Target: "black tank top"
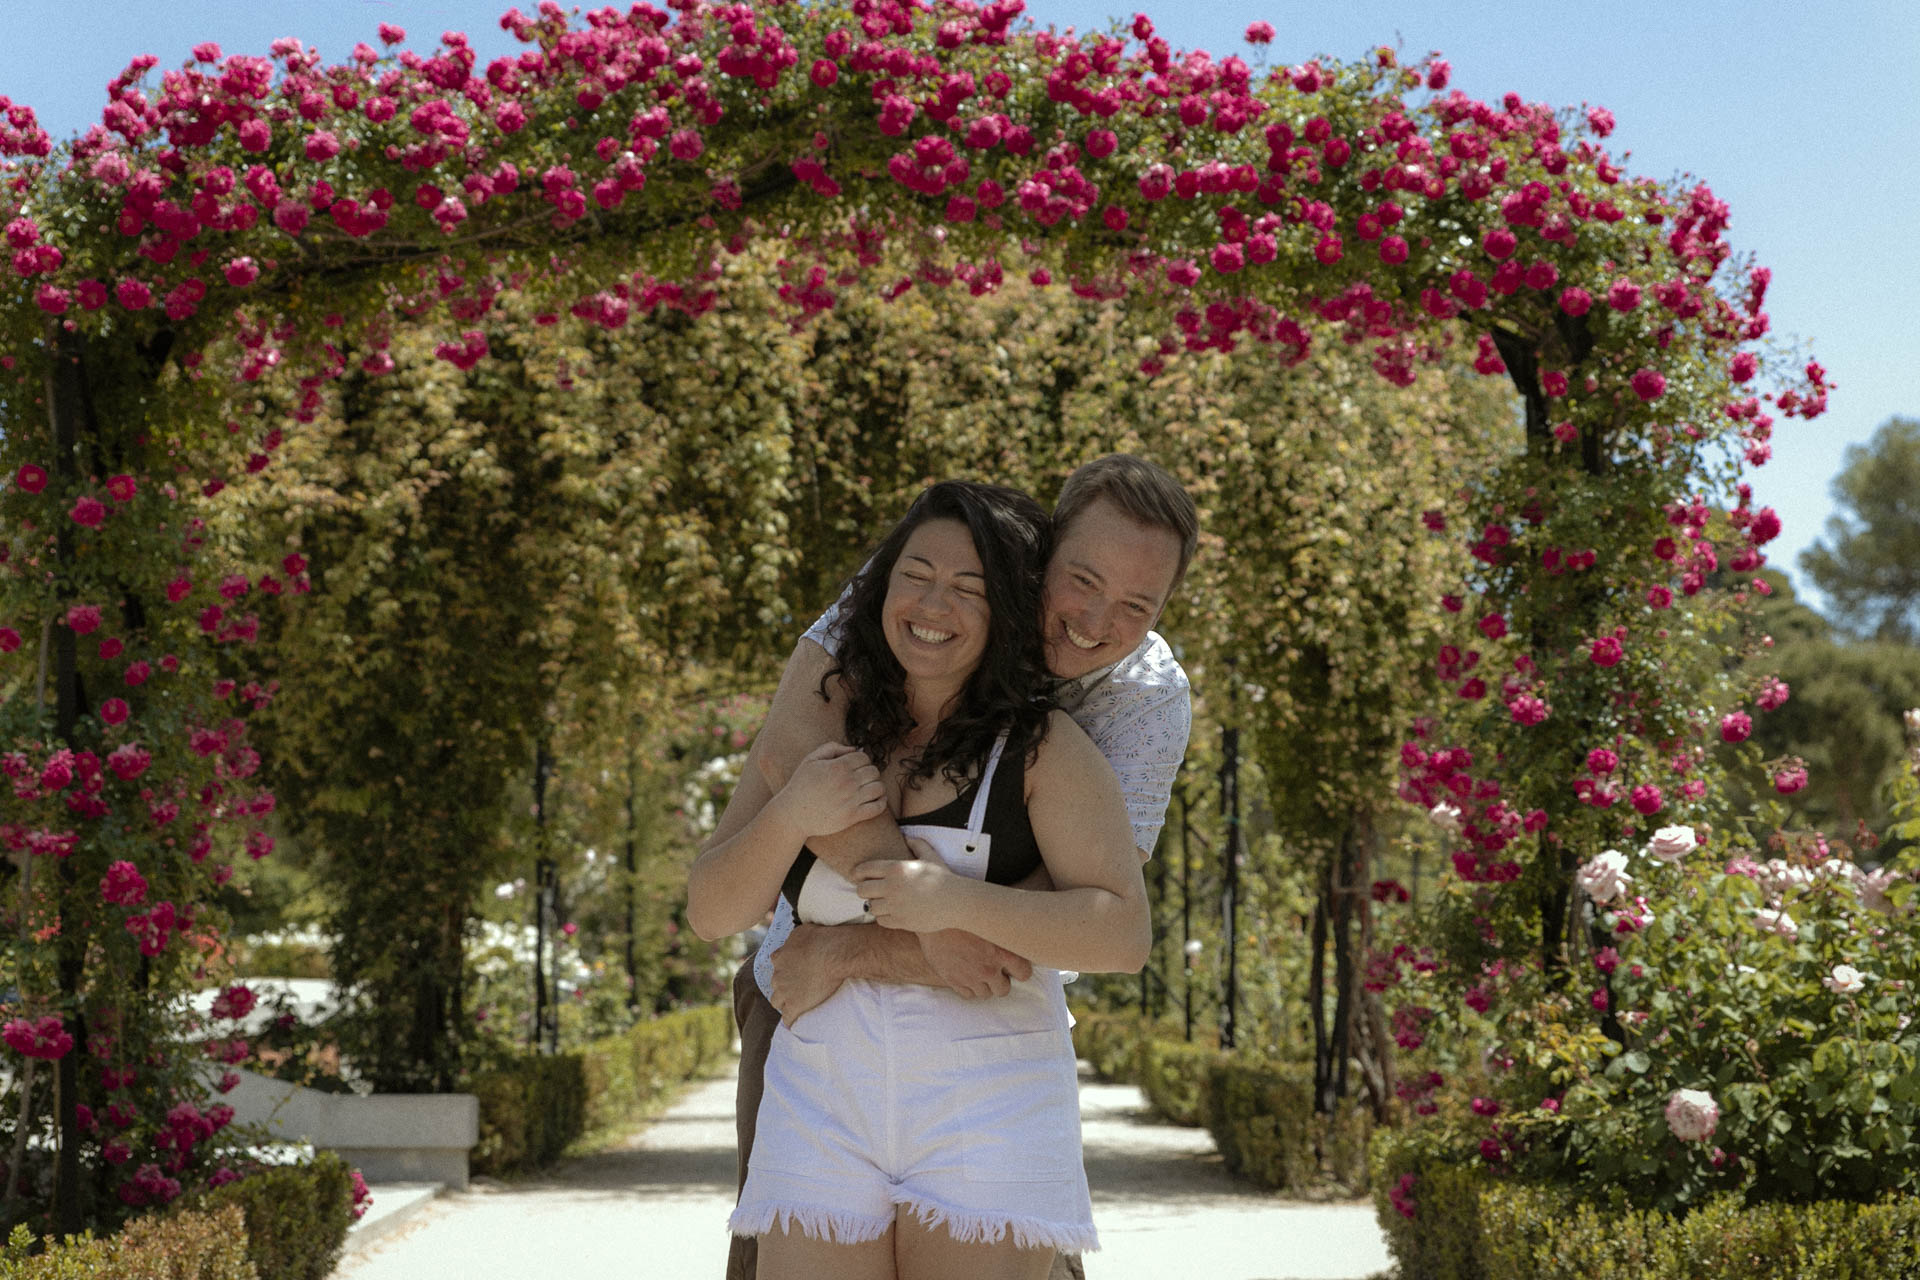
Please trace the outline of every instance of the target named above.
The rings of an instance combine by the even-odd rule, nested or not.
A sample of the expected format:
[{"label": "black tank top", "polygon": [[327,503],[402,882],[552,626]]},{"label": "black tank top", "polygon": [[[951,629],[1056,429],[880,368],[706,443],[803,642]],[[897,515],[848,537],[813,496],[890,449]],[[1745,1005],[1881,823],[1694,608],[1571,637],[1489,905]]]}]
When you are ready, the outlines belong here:
[{"label": "black tank top", "polygon": [[[1011,885],[1023,881],[1043,862],[1029,820],[1024,795],[1025,753],[1005,752],[994,774],[982,830],[991,837],[985,881],[992,884]],[[929,812],[900,819],[902,825],[928,825],[966,829],[980,782],[977,778],[949,802]],[[817,858],[809,848],[803,848],[783,881],[781,893],[797,911],[800,890]]]}]

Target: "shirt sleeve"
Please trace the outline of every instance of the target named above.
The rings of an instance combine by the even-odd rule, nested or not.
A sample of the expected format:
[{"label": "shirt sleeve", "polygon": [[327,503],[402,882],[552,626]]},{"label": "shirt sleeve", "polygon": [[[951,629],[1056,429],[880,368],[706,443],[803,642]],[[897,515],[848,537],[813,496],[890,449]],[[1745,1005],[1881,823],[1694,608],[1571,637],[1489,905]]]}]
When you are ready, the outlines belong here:
[{"label": "shirt sleeve", "polygon": [[843,590],[842,595],[822,613],[803,635],[803,639],[810,640],[820,645],[829,655],[837,658],[837,651],[840,638],[840,621],[847,595]]},{"label": "shirt sleeve", "polygon": [[1096,743],[1111,763],[1120,784],[1137,847],[1151,855],[1163,825],[1174,782],[1183,761],[1191,729],[1191,704],[1186,686],[1169,684],[1158,686],[1103,729]]}]

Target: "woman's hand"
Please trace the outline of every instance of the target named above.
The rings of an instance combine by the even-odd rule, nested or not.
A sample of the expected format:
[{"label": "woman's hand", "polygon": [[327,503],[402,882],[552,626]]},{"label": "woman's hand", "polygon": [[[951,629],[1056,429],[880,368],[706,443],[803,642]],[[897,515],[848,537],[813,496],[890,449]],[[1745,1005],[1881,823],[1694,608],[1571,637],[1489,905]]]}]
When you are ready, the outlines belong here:
[{"label": "woman's hand", "polygon": [[863,752],[849,746],[828,742],[816,748],[797,766],[778,796],[804,838],[830,835],[887,812],[886,792],[878,771]]},{"label": "woman's hand", "polygon": [[876,922],[886,927],[927,934],[954,926],[953,883],[962,879],[950,870],[921,842],[910,841],[908,846],[918,845],[919,860],[872,860],[855,867],[854,885]]}]

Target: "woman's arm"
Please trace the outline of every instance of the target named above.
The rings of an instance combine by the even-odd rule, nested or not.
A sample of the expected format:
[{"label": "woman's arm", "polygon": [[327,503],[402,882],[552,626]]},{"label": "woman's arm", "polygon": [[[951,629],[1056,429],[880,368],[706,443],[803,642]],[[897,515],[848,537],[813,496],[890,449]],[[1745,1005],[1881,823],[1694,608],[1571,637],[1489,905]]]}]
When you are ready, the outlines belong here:
[{"label": "woman's arm", "polygon": [[1066,714],[1056,712],[1027,777],[1028,816],[1055,890],[1036,894],[959,876],[933,858],[906,863],[870,862],[859,868],[858,887],[880,924],[919,932],[950,928],[964,929],[1043,966],[1092,972],[1138,972],[1151,951],[1151,918],[1140,863],[1115,775],[1107,761]]},{"label": "woman's arm", "polygon": [[[790,663],[769,713],[768,722],[754,742],[740,780],[714,832],[689,870],[687,915],[689,926],[704,939],[723,937],[757,924],[776,899],[781,883],[805,842],[887,813],[885,792],[877,771],[863,753],[833,742],[842,714],[840,706],[820,700],[817,681],[807,688],[798,662]],[[810,735],[818,745],[802,758],[779,790],[768,783],[764,766],[770,753],[784,753],[792,740]]]}]

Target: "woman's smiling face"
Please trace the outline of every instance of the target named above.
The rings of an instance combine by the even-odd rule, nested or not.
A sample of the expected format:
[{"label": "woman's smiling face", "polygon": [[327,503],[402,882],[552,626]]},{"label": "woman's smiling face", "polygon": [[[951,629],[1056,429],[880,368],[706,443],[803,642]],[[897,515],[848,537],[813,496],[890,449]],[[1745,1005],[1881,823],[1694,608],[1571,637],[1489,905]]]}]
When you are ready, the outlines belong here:
[{"label": "woman's smiling face", "polygon": [[892,570],[881,617],[889,647],[912,681],[950,682],[957,688],[974,672],[986,648],[991,618],[982,563],[966,525],[958,520],[939,518],[926,521],[911,532]]}]

